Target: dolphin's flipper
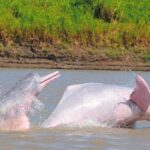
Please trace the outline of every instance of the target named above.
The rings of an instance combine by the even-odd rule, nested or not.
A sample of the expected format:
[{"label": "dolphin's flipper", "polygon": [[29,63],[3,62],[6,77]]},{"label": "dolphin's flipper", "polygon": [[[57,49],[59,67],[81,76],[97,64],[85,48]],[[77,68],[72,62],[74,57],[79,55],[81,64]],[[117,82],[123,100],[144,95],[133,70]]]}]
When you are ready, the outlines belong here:
[{"label": "dolphin's flipper", "polygon": [[131,101],[135,102],[144,112],[146,112],[150,104],[150,90],[148,84],[146,82],[141,76],[137,75],[136,80],[136,86],[133,92],[130,96]]}]

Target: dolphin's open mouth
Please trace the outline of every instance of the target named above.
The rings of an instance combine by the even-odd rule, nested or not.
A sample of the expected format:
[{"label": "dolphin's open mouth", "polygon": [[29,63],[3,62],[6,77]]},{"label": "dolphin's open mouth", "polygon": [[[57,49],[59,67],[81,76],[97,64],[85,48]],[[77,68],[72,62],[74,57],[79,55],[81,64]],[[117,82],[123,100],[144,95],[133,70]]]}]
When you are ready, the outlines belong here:
[{"label": "dolphin's open mouth", "polygon": [[60,75],[59,71],[55,71],[57,72],[52,73],[41,78],[40,84],[45,84],[49,83],[49,82],[54,80],[58,78]]}]

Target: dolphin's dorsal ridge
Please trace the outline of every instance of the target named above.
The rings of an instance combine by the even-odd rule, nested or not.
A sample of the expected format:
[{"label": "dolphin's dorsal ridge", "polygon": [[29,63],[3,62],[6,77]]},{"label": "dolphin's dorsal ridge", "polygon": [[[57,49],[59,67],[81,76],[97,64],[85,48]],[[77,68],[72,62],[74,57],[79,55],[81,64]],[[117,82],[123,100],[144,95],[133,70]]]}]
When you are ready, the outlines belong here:
[{"label": "dolphin's dorsal ridge", "polygon": [[148,84],[146,82],[140,75],[137,75],[136,78],[136,84],[137,88],[144,88],[142,89],[148,92],[150,91],[149,88]]},{"label": "dolphin's dorsal ridge", "polygon": [[130,99],[136,103],[142,110],[146,111],[147,109],[150,104],[150,90],[148,85],[144,79],[139,75],[137,75],[136,78],[136,86],[133,92],[130,96]]}]

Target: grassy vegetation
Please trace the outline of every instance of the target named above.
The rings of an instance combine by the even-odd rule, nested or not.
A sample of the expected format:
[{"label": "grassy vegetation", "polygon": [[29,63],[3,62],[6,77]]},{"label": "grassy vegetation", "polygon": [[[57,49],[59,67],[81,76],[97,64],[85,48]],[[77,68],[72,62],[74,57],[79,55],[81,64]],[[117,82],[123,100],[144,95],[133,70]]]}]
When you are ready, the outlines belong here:
[{"label": "grassy vegetation", "polygon": [[144,54],[143,57],[144,61],[150,61],[150,54]]},{"label": "grassy vegetation", "polygon": [[113,59],[117,59],[122,57],[126,54],[131,54],[133,53],[142,58],[149,60],[149,55],[147,55],[150,51],[150,0],[55,0],[0,0],[0,50],[3,46],[13,45],[34,44],[39,46],[45,43],[44,46],[45,48],[49,47],[53,45],[61,47],[75,46],[86,47],[98,48],[105,47],[109,49],[104,52],[106,56]]}]

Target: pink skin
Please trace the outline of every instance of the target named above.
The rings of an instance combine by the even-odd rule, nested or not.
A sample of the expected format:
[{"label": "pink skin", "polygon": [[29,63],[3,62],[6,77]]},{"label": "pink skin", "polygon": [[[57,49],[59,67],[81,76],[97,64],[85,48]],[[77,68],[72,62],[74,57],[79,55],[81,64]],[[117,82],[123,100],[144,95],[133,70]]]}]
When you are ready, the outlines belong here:
[{"label": "pink skin", "polygon": [[30,127],[30,125],[28,117],[27,118],[26,114],[21,114],[19,117],[15,118],[11,118],[3,120],[1,120],[0,125],[0,130],[7,131],[25,131],[29,129]]},{"label": "pink skin", "polygon": [[130,97],[131,101],[135,102],[143,112],[143,115],[142,119],[145,120],[150,120],[150,89],[148,85],[144,79],[140,76],[138,75],[136,78],[136,86],[134,91],[133,92]]},{"label": "pink skin", "polygon": [[[38,86],[37,90],[38,89],[36,93],[36,91],[29,93],[28,94],[24,101],[24,103],[20,105],[16,105],[9,110],[8,115],[6,113],[6,117],[3,119],[1,119],[0,126],[0,130],[12,131],[21,130],[21,131],[28,130],[30,127],[30,122],[28,116],[27,118],[27,113],[29,110],[31,106],[33,98],[32,100],[32,98],[38,95],[39,92],[50,82],[51,82],[59,77],[60,75],[58,71],[55,72],[43,77],[40,77],[39,82],[37,85]],[[22,110],[24,110],[16,117],[11,117],[14,113],[15,115],[16,108]]]},{"label": "pink skin", "polygon": [[119,127],[125,127],[132,126],[136,121],[141,120],[150,120],[150,88],[146,82],[141,76],[137,75],[136,80],[136,85],[135,89],[117,86],[103,84],[91,83],[82,84],[70,86],[68,87],[59,103],[56,108],[49,117],[42,125],[44,128],[48,128],[57,126],[65,124],[70,125],[80,126],[85,124],[86,126],[89,121],[100,124],[105,122],[108,126]]},{"label": "pink skin", "polygon": [[92,122],[92,123],[100,125],[107,124],[107,126],[114,127],[124,127],[132,125],[136,121],[141,119],[142,114],[143,114],[141,110],[134,102],[129,100],[133,89],[114,85],[110,85],[98,83],[85,83],[87,84],[82,84],[70,86],[68,87],[59,103],[56,108],[49,117],[42,125],[42,127],[47,128],[53,127],[61,125],[82,126],[86,125]]},{"label": "pink skin", "polygon": [[135,89],[131,95],[130,98],[133,102],[134,101],[145,113],[148,109],[150,104],[150,90],[147,83],[146,82],[142,77],[138,75],[136,78],[136,85]]}]

